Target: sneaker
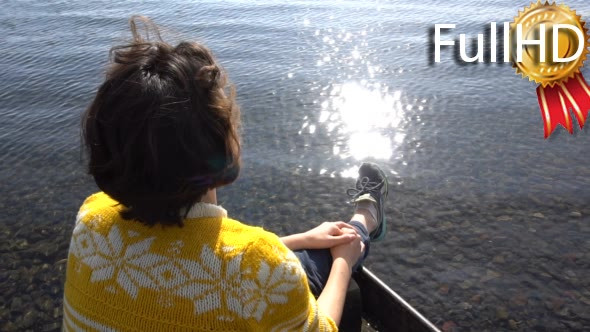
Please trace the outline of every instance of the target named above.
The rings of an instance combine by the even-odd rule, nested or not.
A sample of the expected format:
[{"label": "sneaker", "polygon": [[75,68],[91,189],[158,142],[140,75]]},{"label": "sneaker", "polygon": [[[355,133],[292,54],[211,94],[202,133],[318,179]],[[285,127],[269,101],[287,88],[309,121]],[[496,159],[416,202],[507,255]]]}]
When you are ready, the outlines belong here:
[{"label": "sneaker", "polygon": [[360,167],[358,171],[359,175],[356,182],[355,188],[351,188],[347,190],[347,195],[351,196],[351,203],[357,203],[361,201],[368,200],[375,203],[377,212],[376,221],[378,225],[374,231],[370,233],[370,237],[371,241],[380,241],[385,237],[386,231],[386,223],[384,211],[384,203],[388,194],[388,183],[386,175],[378,165],[373,163],[365,162]]}]

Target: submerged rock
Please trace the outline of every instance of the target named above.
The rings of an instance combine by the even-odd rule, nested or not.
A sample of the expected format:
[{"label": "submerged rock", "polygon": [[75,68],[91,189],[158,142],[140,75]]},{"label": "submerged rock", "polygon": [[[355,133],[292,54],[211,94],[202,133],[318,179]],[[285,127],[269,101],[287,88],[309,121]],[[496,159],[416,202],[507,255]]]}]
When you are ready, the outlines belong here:
[{"label": "submerged rock", "polygon": [[439,287],[438,291],[440,294],[445,295],[449,293],[450,287],[448,284],[443,284]]},{"label": "submerged rock", "polygon": [[456,330],[457,325],[452,321],[447,321],[445,322],[444,322],[441,328],[442,331],[445,332],[452,332]]},{"label": "submerged rock", "polygon": [[32,326],[36,322],[37,314],[36,312],[31,310],[26,312],[19,324],[21,328],[28,328]]},{"label": "submerged rock", "polygon": [[496,310],[496,314],[497,318],[501,319],[503,320],[508,318],[509,316],[509,314],[506,308],[504,307],[498,307]]},{"label": "submerged rock", "polygon": [[500,255],[496,255],[496,257],[495,255],[492,261],[495,263],[500,263],[498,264],[505,263],[505,259],[504,256]]},{"label": "submerged rock", "polygon": [[21,312],[22,308],[23,308],[23,302],[21,298],[19,297],[14,297],[11,303],[10,308],[11,312]]}]

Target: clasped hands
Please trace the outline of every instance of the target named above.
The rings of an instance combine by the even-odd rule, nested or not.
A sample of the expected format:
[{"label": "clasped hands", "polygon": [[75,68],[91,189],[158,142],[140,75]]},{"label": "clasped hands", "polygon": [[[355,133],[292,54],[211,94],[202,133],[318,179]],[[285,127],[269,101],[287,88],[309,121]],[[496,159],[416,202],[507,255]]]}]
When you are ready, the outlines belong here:
[{"label": "clasped hands", "polygon": [[364,246],[359,235],[354,227],[342,221],[324,222],[318,226],[306,232],[286,236],[281,238],[282,242],[291,250],[310,249],[330,249],[333,258],[341,257],[352,263],[356,262],[364,250]]}]

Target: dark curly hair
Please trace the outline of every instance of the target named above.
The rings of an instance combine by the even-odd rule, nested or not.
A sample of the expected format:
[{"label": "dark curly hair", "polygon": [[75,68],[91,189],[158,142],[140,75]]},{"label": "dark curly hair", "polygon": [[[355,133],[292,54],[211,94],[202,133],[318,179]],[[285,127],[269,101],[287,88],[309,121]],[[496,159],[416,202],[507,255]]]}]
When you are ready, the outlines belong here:
[{"label": "dark curly hair", "polygon": [[[99,188],[124,206],[121,214],[123,218],[137,220],[146,224],[181,225],[190,207],[210,189],[231,183],[237,178],[240,166],[239,109],[235,101],[235,90],[207,47],[195,42],[180,42],[175,48],[162,40],[157,26],[146,17],[134,16],[129,20],[133,39],[129,44],[113,47],[110,52],[111,63],[107,71],[106,78],[83,117],[82,134],[89,156],[88,171],[94,178]],[[143,36],[138,31],[138,23],[144,27]]]}]

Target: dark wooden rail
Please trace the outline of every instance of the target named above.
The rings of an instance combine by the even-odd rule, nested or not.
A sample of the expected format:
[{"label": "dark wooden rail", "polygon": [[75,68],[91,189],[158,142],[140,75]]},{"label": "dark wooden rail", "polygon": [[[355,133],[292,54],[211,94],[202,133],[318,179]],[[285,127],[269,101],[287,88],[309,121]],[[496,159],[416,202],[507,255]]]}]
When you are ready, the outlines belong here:
[{"label": "dark wooden rail", "polygon": [[[362,319],[368,321],[377,331],[396,332],[441,332],[437,328],[414,308],[371,272],[364,267],[363,270],[355,275],[349,287],[342,320],[340,326],[340,330],[344,332],[361,331]],[[362,329],[367,330],[364,326]]]}]

